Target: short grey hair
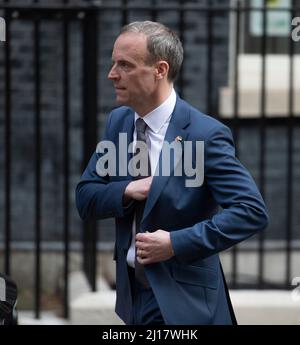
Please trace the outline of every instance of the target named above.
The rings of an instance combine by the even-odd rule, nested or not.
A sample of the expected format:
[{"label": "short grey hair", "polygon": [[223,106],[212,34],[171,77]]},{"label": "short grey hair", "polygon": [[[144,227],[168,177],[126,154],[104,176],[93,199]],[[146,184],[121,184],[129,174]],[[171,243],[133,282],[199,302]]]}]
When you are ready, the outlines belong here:
[{"label": "short grey hair", "polygon": [[166,61],[169,65],[168,80],[172,82],[175,80],[179,73],[180,68],[183,60],[183,49],[182,44],[179,38],[175,32],[161,23],[149,21],[138,21],[125,25],[121,30],[120,35],[124,33],[131,32],[144,34],[147,38],[147,48],[149,52],[149,56],[144,63],[151,65],[160,60]]}]

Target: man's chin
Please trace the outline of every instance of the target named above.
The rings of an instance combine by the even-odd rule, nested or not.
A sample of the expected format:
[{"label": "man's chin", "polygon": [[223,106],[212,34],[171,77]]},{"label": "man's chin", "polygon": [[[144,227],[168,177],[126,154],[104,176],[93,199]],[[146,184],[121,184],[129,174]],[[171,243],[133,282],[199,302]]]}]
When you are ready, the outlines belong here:
[{"label": "man's chin", "polygon": [[128,100],[125,99],[117,96],[116,99],[116,101],[117,105],[122,106],[127,106],[128,104]]}]

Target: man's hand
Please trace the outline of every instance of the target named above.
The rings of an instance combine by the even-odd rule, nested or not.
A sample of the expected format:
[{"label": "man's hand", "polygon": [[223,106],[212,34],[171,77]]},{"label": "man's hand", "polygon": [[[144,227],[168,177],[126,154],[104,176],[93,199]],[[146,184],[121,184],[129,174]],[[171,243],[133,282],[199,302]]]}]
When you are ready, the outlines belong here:
[{"label": "man's hand", "polygon": [[166,231],[160,229],[154,232],[140,233],[136,234],[136,239],[137,261],[141,264],[148,264],[167,260],[171,258],[174,254],[170,237],[170,233]]},{"label": "man's hand", "polygon": [[124,201],[127,202],[131,199],[141,201],[147,198],[148,194],[149,193],[152,181],[152,176],[149,177],[140,179],[130,182],[127,186],[124,192]]}]

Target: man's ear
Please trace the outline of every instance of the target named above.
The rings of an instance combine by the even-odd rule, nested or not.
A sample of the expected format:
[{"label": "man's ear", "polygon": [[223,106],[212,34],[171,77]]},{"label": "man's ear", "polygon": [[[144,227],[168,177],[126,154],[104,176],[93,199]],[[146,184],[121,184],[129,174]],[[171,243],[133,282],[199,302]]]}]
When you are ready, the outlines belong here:
[{"label": "man's ear", "polygon": [[163,61],[158,61],[156,64],[155,75],[157,80],[160,80],[168,77],[169,68],[169,64],[166,61],[162,60]]}]

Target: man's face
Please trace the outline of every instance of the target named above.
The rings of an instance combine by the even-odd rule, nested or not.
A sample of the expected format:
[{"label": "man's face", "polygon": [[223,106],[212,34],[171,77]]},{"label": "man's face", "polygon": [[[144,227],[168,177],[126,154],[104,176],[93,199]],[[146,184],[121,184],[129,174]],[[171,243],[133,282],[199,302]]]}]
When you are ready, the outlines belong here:
[{"label": "man's face", "polygon": [[108,75],[108,78],[113,81],[116,94],[116,100],[119,105],[125,105],[130,106],[136,111],[142,109],[144,104],[150,104],[155,96],[155,92],[157,89],[157,82],[155,78],[156,67],[144,64],[148,56],[147,44],[147,40],[145,35],[138,33],[130,33],[132,32],[122,34],[118,37],[114,45],[112,56],[112,67]]}]

